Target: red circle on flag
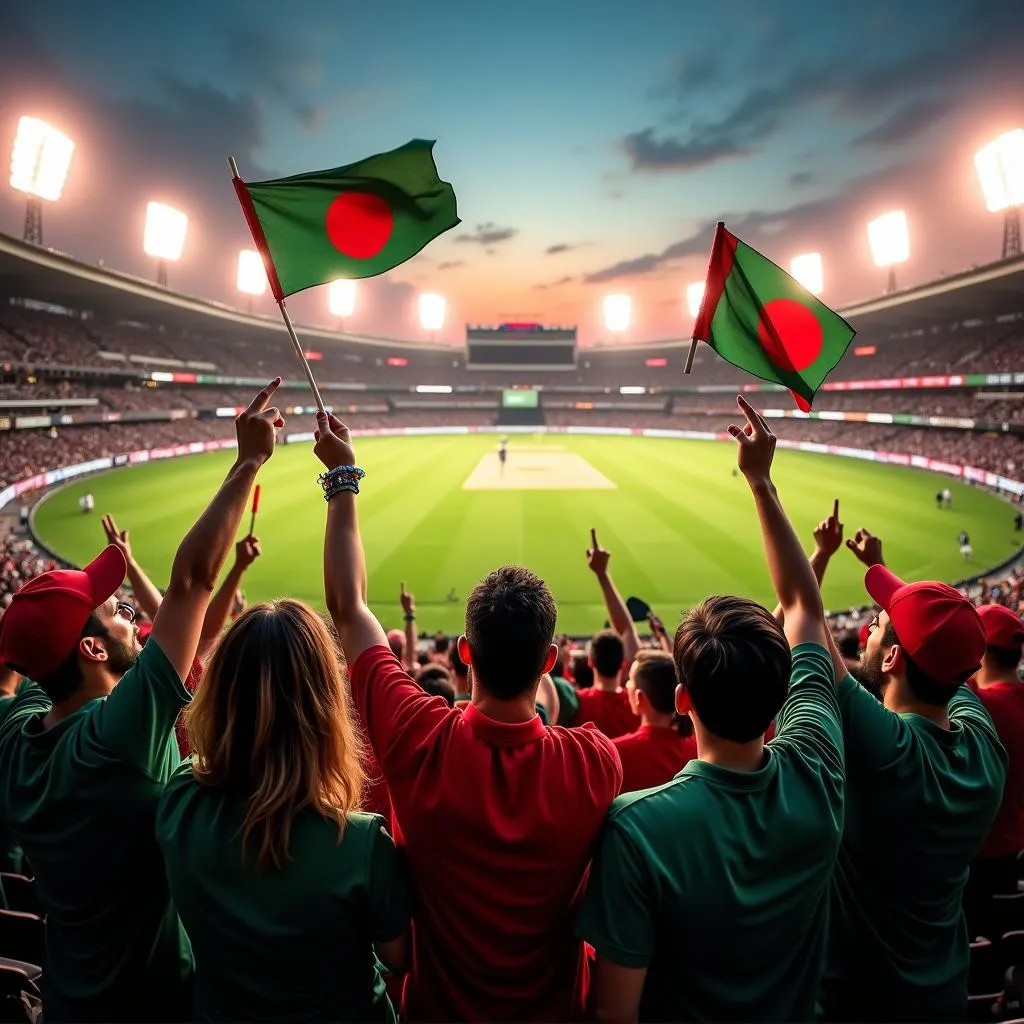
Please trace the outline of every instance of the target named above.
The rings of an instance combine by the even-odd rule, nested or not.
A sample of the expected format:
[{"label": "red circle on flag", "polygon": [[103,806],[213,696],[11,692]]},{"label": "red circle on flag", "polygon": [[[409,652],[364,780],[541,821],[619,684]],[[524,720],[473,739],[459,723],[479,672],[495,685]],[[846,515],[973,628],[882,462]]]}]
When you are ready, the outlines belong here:
[{"label": "red circle on flag", "polygon": [[820,354],[823,343],[823,332],[820,322],[813,312],[800,302],[792,299],[784,298],[768,301],[762,312],[758,327],[759,338],[770,361],[781,369],[801,371],[812,365]]},{"label": "red circle on flag", "polygon": [[377,195],[361,192],[348,192],[335,197],[327,212],[325,222],[328,237],[333,246],[344,255],[354,259],[366,259],[374,257],[382,251],[392,234],[394,223],[393,213],[388,203]]}]

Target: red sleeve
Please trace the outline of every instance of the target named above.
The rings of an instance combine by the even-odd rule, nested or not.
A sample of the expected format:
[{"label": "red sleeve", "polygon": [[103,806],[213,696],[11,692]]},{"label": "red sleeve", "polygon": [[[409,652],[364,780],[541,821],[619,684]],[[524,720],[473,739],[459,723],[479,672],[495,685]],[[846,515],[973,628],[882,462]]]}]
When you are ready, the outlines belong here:
[{"label": "red sleeve", "polygon": [[350,669],[350,687],[353,701],[374,754],[389,785],[398,774],[416,770],[437,743],[442,740],[461,713],[449,707],[443,698],[429,696],[411,679],[389,647],[378,646],[367,649]]}]

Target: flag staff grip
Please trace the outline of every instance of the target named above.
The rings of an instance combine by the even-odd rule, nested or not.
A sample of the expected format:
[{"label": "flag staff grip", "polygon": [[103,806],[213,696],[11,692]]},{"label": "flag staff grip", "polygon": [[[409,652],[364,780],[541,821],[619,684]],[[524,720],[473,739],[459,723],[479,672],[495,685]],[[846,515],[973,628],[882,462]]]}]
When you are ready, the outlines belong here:
[{"label": "flag staff grip", "polygon": [[245,218],[254,242],[263,260],[272,291],[286,329],[313,395],[319,413],[326,413],[324,403],[310,366],[298,338],[286,306],[272,257],[257,218],[241,181],[237,164],[233,156],[228,156],[227,162]]},{"label": "flag staff grip", "polygon": [[684,373],[689,375],[691,372],[697,343],[698,339],[692,337],[685,364]]}]

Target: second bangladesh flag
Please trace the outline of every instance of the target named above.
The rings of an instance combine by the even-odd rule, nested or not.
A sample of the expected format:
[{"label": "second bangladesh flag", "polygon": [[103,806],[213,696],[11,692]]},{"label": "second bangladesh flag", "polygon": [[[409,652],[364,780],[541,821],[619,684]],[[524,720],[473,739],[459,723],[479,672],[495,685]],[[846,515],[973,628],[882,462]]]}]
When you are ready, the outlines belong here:
[{"label": "second bangladesh flag", "polygon": [[736,237],[719,222],[716,231],[702,305],[693,332],[693,338],[707,342],[724,360],[762,379],[789,387],[800,408],[808,412],[815,394],[846,351],[856,332],[848,323],[774,263]]},{"label": "second bangladesh flag", "polygon": [[235,177],[234,184],[255,241],[263,256],[276,300],[337,278],[365,278],[382,274],[412,257],[435,237],[459,224],[453,186],[439,179],[433,158],[431,141],[413,140],[400,148],[342,167],[271,180],[246,183]]}]

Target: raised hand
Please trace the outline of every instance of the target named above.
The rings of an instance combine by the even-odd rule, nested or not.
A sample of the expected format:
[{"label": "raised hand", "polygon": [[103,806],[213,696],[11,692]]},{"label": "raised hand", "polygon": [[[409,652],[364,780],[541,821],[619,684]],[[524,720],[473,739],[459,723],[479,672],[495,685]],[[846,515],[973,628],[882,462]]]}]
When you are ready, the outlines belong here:
[{"label": "raised hand", "polygon": [[274,453],[276,441],[276,430],[284,426],[285,422],[278,407],[268,406],[271,398],[281,383],[281,378],[277,377],[273,380],[255,396],[250,406],[239,415],[235,422],[238,445],[238,462],[253,461],[260,465],[266,462]]},{"label": "raised hand", "polygon": [[868,530],[861,528],[852,539],[846,540],[846,547],[864,564],[869,567],[878,564],[884,565],[881,539],[874,536]]},{"label": "raised hand", "polygon": [[587,557],[588,567],[599,577],[606,575],[610,558],[610,552],[602,548],[599,543],[596,534],[596,529],[591,528],[591,546],[587,551]]},{"label": "raised hand", "polygon": [[814,531],[814,537],[816,548],[824,555],[831,556],[842,546],[843,538],[843,525],[839,520],[839,500],[835,499],[833,511],[830,517],[820,522]]},{"label": "raised hand", "polygon": [[406,584],[402,581],[400,589],[400,601],[403,613],[406,615],[413,615],[415,612],[415,597],[407,591]]},{"label": "raised hand", "polygon": [[116,546],[122,551],[127,562],[132,563],[132,554],[129,539],[129,530],[119,531],[113,516],[108,514],[101,518],[108,544]]},{"label": "raised hand", "polygon": [[765,483],[770,481],[770,473],[777,439],[762,415],[741,396],[737,396],[737,405],[746,418],[746,423],[742,428],[731,424],[727,430],[738,442],[737,457],[737,465],[749,483]]},{"label": "raised hand", "polygon": [[328,470],[347,465],[354,465],[355,456],[348,427],[336,416],[322,412],[317,415],[318,428],[315,433],[314,453]]},{"label": "raised hand", "polygon": [[244,571],[249,568],[254,561],[262,554],[259,539],[252,535],[248,535],[236,543],[236,565]]}]

